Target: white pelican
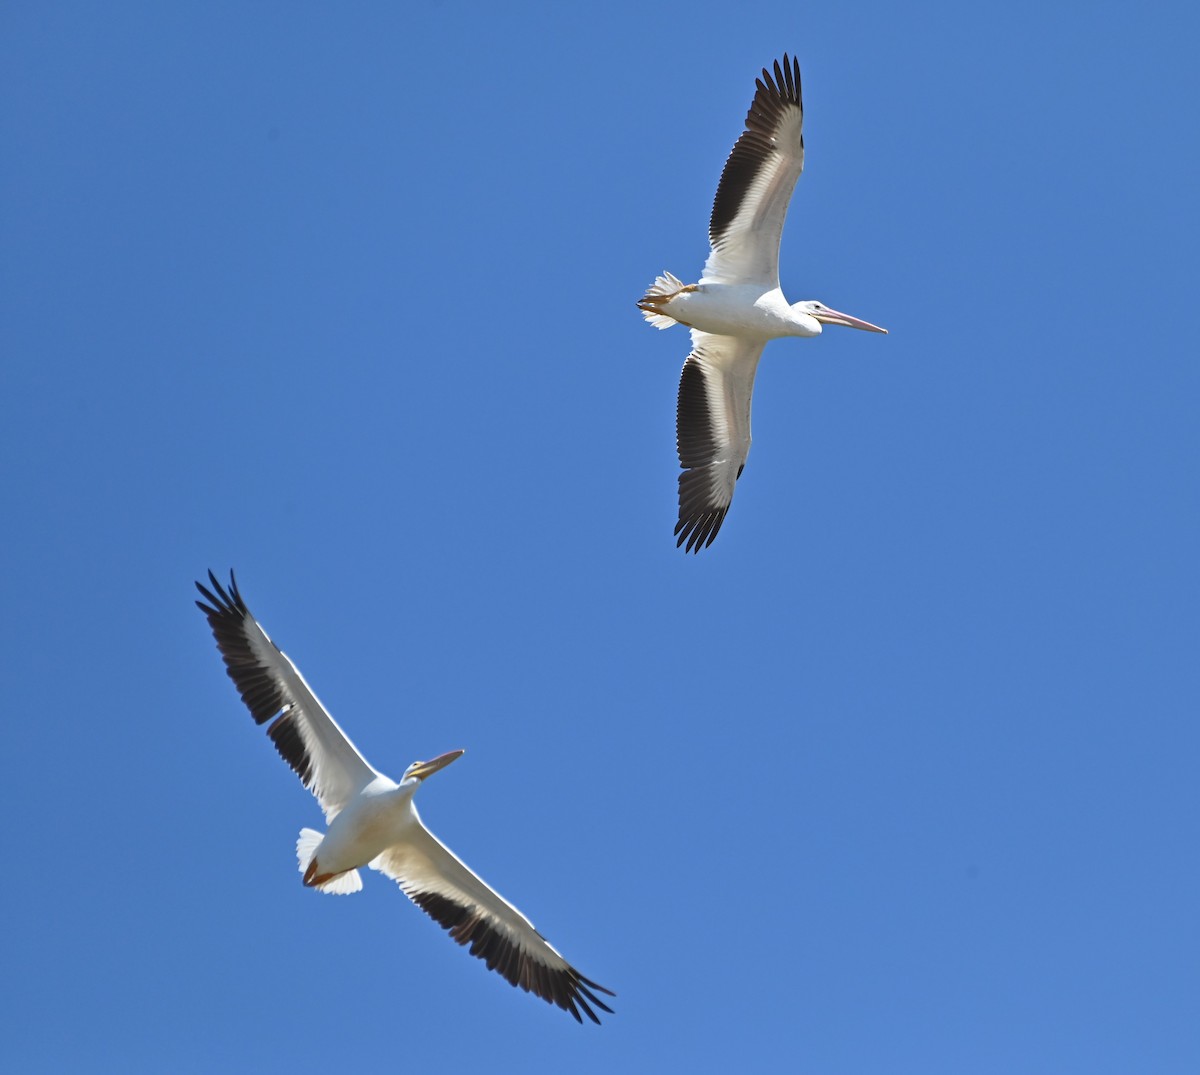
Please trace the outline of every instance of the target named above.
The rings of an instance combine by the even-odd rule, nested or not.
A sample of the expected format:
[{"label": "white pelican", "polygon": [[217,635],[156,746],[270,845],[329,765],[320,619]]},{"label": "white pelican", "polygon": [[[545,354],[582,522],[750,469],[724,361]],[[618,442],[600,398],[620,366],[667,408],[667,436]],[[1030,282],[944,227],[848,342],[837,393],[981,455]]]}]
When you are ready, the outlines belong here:
[{"label": "white pelican", "polygon": [[349,895],[362,889],[359,867],[367,866],[392,878],[413,902],[449,932],[453,939],[512,983],[568,1011],[581,1023],[580,1010],[598,1024],[592,1005],[610,1014],[612,1010],[593,993],[615,994],[578,973],[536,930],[530,921],[473,873],[423,825],[411,800],[423,781],[464,754],[459,749],[410,765],[398,784],[372,768],[321,704],[291,661],[277,648],[248,610],[232,572],[228,592],[210,571],[211,591],[197,581],[196,586],[207,602],[195,602],[208,620],[230,676],[257,724],[264,724],[279,753],[315,796],[326,816],[327,832],[302,829],[296,848],[304,884],[324,892]]},{"label": "white pelican", "polygon": [[709,227],[711,251],[698,284],[686,284],[668,272],[658,277],[638,304],[648,322],[662,330],[680,322],[691,329],[692,351],[683,368],[677,404],[677,446],[680,462],[677,545],[696,552],[713,541],[725,517],[751,445],[750,410],[755,371],[766,342],[783,336],[819,336],[825,323],[885,333],[885,329],[834,310],[814,300],[788,304],[779,286],[778,261],[781,233],[791,194],[803,167],[801,79],[798,61],[785,56],[774,64],[774,77],[764,68],[744,128],[726,162],[716,194]]}]

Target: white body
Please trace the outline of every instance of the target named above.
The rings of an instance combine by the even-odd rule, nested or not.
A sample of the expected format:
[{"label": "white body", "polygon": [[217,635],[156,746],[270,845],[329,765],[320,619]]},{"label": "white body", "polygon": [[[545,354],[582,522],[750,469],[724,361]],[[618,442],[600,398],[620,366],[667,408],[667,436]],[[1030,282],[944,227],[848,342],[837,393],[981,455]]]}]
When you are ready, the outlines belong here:
[{"label": "white body", "polygon": [[592,1006],[611,1011],[593,992],[610,992],[581,975],[539,934],[529,920],[478,877],[424,826],[411,800],[425,779],[462,755],[461,749],[410,765],[399,784],[372,767],[321,704],[298,671],[248,611],[232,577],[228,592],[210,571],[211,590],[196,583],[208,603],[196,601],[208,619],[229,674],[256,722],[265,725],[280,754],[317,798],[326,818],[327,832],[302,829],[295,849],[304,884],[332,894],[351,894],[362,889],[361,867],[369,867],[393,879],[411,900],[508,981],[570,1012],[580,1022],[580,1011],[599,1023]]},{"label": "white body", "polygon": [[692,351],[682,371],[677,406],[677,446],[680,464],[677,545],[696,552],[710,544],[722,525],[751,446],[750,411],[755,374],[765,343],[774,338],[819,336],[825,323],[882,332],[887,331],[811,300],[789,305],[779,285],[779,246],[791,194],[804,166],[803,111],[798,61],[785,55],[772,72],[764,69],[742,133],[727,159],[715,198],[709,229],[711,250],[698,284],[687,284],[665,271],[637,303],[647,321],[661,330],[680,322],[692,329]]},{"label": "white body", "polygon": [[337,874],[367,866],[391,845],[411,837],[419,825],[412,799],[419,784],[418,780],[407,780],[398,785],[388,777],[380,775],[369,784],[334,817],[319,844],[321,872]]},{"label": "white body", "polygon": [[821,323],[813,317],[796,309],[786,301],[779,286],[767,287],[757,283],[743,284],[702,283],[692,289],[680,291],[661,307],[670,318],[695,330],[711,334],[751,339],[763,342],[781,337],[811,337],[822,333]]}]

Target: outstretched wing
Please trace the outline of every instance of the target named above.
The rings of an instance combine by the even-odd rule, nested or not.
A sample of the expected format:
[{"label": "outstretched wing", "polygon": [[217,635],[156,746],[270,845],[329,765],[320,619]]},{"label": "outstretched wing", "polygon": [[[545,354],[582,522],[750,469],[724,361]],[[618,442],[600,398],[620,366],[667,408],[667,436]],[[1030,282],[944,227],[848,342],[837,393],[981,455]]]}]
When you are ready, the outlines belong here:
[{"label": "outstretched wing", "polygon": [[675,529],[677,545],[696,552],[712,543],[729,509],[736,481],[744,468],[751,442],[751,400],[755,373],[765,342],[692,331],[693,350],[683,368],[680,384],[677,411],[677,448],[682,471],[679,477],[679,517]]},{"label": "outstretched wing", "polygon": [[615,994],[580,974],[537,931],[529,920],[485,883],[425,828],[414,808],[410,837],[381,854],[368,865],[395,880],[408,897],[442,926],[459,945],[470,945],[470,954],[485,961],[488,968],[502,975],[507,981],[566,1010],[582,1023],[580,1011],[596,1023],[600,1022],[592,1006],[609,1013],[613,1012],[595,993]]},{"label": "outstretched wing", "polygon": [[743,131],[725,164],[712,210],[709,232],[712,249],[700,282],[736,284],[759,283],[771,288],[779,285],[778,260],[782,230],[792,192],[804,166],[803,117],[799,63],[786,55],[774,64],[774,76],[764,68]]},{"label": "outstretched wing", "polygon": [[353,796],[380,774],[372,768],[315,696],[293,663],[272,641],[248,610],[231,571],[229,589],[225,589],[210,570],[211,591],[197,581],[196,586],[207,602],[195,601],[209,623],[231,679],[257,724],[270,722],[267,730],[280,754],[317,799],[329,822]]}]

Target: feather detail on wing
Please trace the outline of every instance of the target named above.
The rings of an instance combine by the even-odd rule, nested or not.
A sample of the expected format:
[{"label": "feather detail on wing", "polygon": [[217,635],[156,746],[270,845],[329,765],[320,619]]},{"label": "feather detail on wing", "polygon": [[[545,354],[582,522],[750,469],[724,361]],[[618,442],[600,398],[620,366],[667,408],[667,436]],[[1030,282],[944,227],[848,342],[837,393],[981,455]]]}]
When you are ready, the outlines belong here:
[{"label": "feather detail on wing", "polygon": [[774,74],[764,69],[742,133],[725,163],[714,203],[709,231],[712,250],[699,283],[760,283],[770,288],[779,286],[778,260],[781,236],[790,198],[804,165],[803,116],[799,63],[786,55],[774,64]]},{"label": "feather detail on wing", "polygon": [[677,409],[677,446],[682,472],[679,477],[679,518],[675,528],[678,545],[695,552],[712,543],[730,506],[736,482],[744,467],[751,444],[751,400],[755,375],[764,342],[692,331],[693,349],[682,370]]},{"label": "feather detail on wing", "polygon": [[279,753],[318,800],[329,822],[369,782],[379,776],[317,699],[293,663],[276,646],[248,610],[231,571],[229,590],[225,589],[210,570],[211,590],[197,582],[196,587],[206,600],[195,602],[208,620],[229,675],[256,723],[264,724]]},{"label": "feather detail on wing", "polygon": [[612,997],[612,992],[581,975],[540,935],[529,920],[479,878],[417,820],[410,837],[381,854],[368,865],[394,879],[409,898],[450,933],[451,938],[511,983],[569,1012],[580,1022],[581,1012],[595,1022],[600,1022],[592,1007],[611,1013],[611,1009],[595,995],[598,991]]}]

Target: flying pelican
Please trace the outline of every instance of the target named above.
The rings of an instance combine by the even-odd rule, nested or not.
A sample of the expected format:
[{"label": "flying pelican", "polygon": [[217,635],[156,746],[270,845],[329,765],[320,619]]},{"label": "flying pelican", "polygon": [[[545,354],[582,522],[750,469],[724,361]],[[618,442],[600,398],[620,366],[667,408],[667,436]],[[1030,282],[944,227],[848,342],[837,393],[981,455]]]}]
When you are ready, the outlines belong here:
[{"label": "flying pelican", "polygon": [[726,162],[716,193],[709,229],[711,251],[698,284],[686,284],[668,272],[658,277],[638,304],[648,322],[662,330],[679,322],[691,329],[692,351],[683,368],[677,404],[677,447],[680,463],[677,545],[695,552],[713,543],[730,506],[736,480],[741,476],[751,444],[750,405],[756,368],[767,340],[788,336],[819,336],[825,323],[883,333],[887,330],[832,309],[814,300],[788,304],[779,286],[778,261],[781,233],[791,194],[803,167],[801,79],[798,61],[785,56],[774,64],[774,77],[764,68],[745,125]]},{"label": "flying pelican", "polygon": [[329,829],[323,834],[304,827],[296,846],[303,883],[324,892],[350,895],[363,887],[358,868],[366,866],[395,880],[405,894],[454,938],[510,982],[568,1011],[581,1023],[580,1008],[595,1024],[600,1022],[591,1006],[613,1012],[595,993],[615,994],[580,974],[537,931],[530,921],[469,869],[424,826],[411,800],[423,781],[464,754],[458,749],[409,766],[398,784],[372,768],[321,704],[291,661],[278,649],[248,610],[231,572],[228,592],[209,571],[212,591],[197,581],[196,586],[207,602],[195,601],[209,622],[229,675],[258,725],[272,720],[267,730],[279,753],[317,798]]}]

